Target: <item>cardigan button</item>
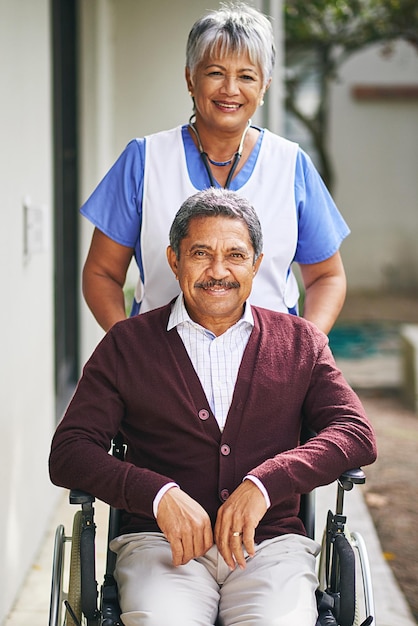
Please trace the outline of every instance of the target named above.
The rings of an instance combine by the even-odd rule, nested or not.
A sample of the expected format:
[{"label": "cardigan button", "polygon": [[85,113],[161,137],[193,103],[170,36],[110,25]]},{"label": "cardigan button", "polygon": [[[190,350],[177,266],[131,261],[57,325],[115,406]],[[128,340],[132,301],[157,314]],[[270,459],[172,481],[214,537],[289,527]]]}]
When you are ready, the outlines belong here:
[{"label": "cardigan button", "polygon": [[209,415],[209,411],[205,409],[201,409],[200,411],[199,409],[198,415],[201,420],[204,421],[208,419],[210,414]]},{"label": "cardigan button", "polygon": [[222,489],[220,493],[220,498],[221,496],[222,501],[226,501],[228,498],[230,494],[228,489]]},{"label": "cardigan button", "polygon": [[223,444],[221,447],[221,453],[223,456],[227,456],[229,455],[231,451],[230,447],[226,444]]}]

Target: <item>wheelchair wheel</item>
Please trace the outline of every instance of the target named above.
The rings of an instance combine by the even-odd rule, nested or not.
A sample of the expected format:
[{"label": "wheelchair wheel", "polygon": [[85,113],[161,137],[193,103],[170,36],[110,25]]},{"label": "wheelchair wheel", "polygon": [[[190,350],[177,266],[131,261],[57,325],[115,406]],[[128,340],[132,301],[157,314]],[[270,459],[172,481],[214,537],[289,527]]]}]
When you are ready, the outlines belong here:
[{"label": "wheelchair wheel", "polygon": [[50,605],[49,622],[49,626],[61,626],[61,613],[63,601],[63,581],[64,561],[65,545],[66,539],[63,525],[58,525],[55,535],[52,572],[51,591]]},{"label": "wheelchair wheel", "polygon": [[[330,554],[325,532],[320,557],[318,574],[321,590],[331,597],[334,604],[333,612],[339,626],[357,626],[368,622],[369,616],[375,616],[370,570],[366,547],[362,538],[358,533],[345,532],[337,537]],[[358,573],[361,579],[361,586],[358,581]],[[327,547],[329,557],[327,561]]]},{"label": "wheelchair wheel", "polygon": [[375,616],[374,594],[372,584],[371,570],[366,545],[362,535],[357,532],[352,532],[350,535],[351,543],[358,556],[358,560],[362,579],[362,586],[365,614],[368,616]]},{"label": "wheelchair wheel", "polygon": [[320,586],[320,590],[324,592],[330,599],[333,606],[332,611],[339,626],[352,626],[358,623],[356,616],[356,592],[355,569],[355,557],[354,552],[349,540],[345,534],[337,535],[334,542],[330,545],[325,531],[322,543],[322,549],[320,557],[318,574]]},{"label": "wheelchair wheel", "polygon": [[66,605],[66,618],[65,622],[66,626],[79,626],[82,617],[81,594],[81,565],[80,544],[82,525],[82,510],[76,512],[73,523],[69,581],[68,592],[68,599]]}]

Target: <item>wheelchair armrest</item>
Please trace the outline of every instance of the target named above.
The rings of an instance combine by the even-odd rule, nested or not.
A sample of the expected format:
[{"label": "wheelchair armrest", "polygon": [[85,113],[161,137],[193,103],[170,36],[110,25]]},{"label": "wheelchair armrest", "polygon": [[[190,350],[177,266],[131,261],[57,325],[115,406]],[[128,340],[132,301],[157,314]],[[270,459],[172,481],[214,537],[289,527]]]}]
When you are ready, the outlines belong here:
[{"label": "wheelchair armrest", "polygon": [[79,505],[91,503],[95,502],[95,497],[83,491],[79,490],[72,489],[69,494],[69,500],[70,504],[79,504]]},{"label": "wheelchair armrest", "polygon": [[339,477],[338,481],[341,486],[345,491],[349,491],[353,488],[354,484],[364,484],[366,480],[366,476],[361,468],[355,468],[357,469],[352,469],[345,472]]}]

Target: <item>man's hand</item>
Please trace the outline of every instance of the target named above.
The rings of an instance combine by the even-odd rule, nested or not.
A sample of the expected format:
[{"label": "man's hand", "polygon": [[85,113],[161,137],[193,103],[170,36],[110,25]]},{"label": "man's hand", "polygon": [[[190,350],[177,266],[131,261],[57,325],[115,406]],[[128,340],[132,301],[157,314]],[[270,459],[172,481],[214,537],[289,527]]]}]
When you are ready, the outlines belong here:
[{"label": "man's hand", "polygon": [[209,516],[201,506],[187,494],[179,488],[173,487],[166,492],[158,505],[157,522],[159,527],[171,545],[173,561],[174,566],[185,564],[192,559],[205,554],[214,543],[212,530]]},{"label": "man's hand", "polygon": [[244,480],[221,507],[218,511],[214,534],[216,544],[220,553],[232,571],[238,563],[240,568],[245,568],[244,546],[249,556],[254,556],[255,552],[254,540],[255,530],[267,509],[265,499],[259,488],[251,480]]}]

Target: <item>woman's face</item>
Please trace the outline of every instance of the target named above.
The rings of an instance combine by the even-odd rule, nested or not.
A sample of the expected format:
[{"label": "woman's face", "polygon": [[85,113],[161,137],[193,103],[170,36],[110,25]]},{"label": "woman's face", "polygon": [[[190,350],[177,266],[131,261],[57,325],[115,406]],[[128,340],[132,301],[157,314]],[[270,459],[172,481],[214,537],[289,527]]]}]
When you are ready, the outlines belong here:
[{"label": "woman's face", "polygon": [[266,89],[263,84],[261,68],[251,62],[247,54],[236,55],[221,58],[205,57],[191,76],[188,68],[186,68],[186,78],[189,90],[194,100],[197,125],[205,125],[208,130],[231,132],[243,128],[261,103]]}]

